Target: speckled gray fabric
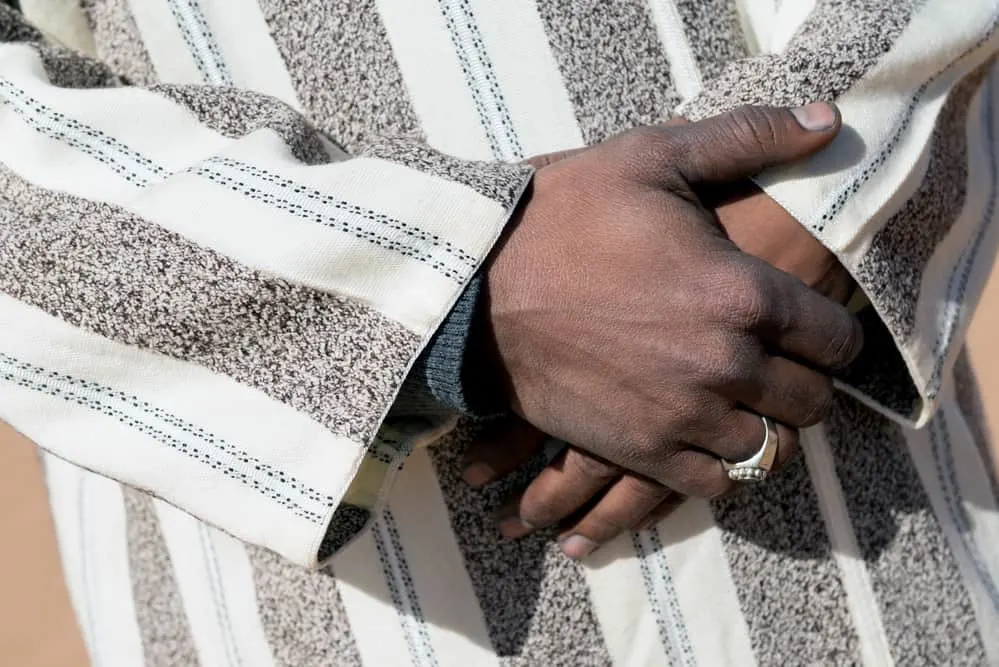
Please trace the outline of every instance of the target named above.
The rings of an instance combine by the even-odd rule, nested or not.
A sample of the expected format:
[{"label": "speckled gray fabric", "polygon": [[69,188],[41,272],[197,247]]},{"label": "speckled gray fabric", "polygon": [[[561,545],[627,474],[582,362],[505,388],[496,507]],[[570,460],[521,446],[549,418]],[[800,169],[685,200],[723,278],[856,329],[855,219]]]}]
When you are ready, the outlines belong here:
[{"label": "speckled gray fabric", "polygon": [[273,130],[283,139],[298,160],[310,165],[330,162],[330,157],[318,131],[299,114],[279,100],[266,95],[234,88],[194,85],[156,85],[152,90],[187,108],[206,126],[226,136],[241,137],[259,129],[266,128]]},{"label": "speckled gray fabric", "polygon": [[314,572],[302,569],[259,547],[247,546],[247,552],[252,568],[260,618],[267,640],[271,647],[275,663],[279,667],[360,667],[361,660],[340,595],[334,575],[329,568]]},{"label": "speckled gray fabric", "polygon": [[905,341],[911,334],[915,323],[916,307],[924,271],[934,251],[950,230],[964,206],[967,182],[967,139],[966,126],[970,102],[992,65],[991,60],[967,77],[952,91],[934,131],[926,175],[919,189],[874,237],[869,250],[857,266],[855,276],[861,284],[884,286],[880,292],[869,292],[868,296],[878,304],[881,314],[898,337]]},{"label": "speckled gray fabric", "polygon": [[985,650],[976,625],[968,622],[975,614],[961,574],[908,453],[902,429],[847,396],[839,396],[832,416],[825,426],[861,555],[866,563],[893,656],[899,665],[986,665]]},{"label": "speckled gray fabric", "polygon": [[503,665],[509,667],[560,667],[597,666],[610,664],[610,659],[594,612],[581,566],[565,558],[554,543],[552,531],[543,531],[516,541],[504,540],[498,531],[492,514],[513,491],[523,487],[540,470],[543,460],[503,481],[480,490],[468,486],[461,478],[460,458],[473,433],[472,425],[464,424],[431,450],[433,462],[460,550],[484,615],[491,642]]},{"label": "speckled gray fabric", "polygon": [[[116,340],[205,366],[256,388],[309,415],[335,433],[365,443],[374,435],[380,415],[403,380],[403,372],[421,344],[417,335],[364,306],[345,299],[264,276],[115,207],[35,188],[6,169],[0,169],[0,210],[18,210],[18,216],[6,215],[0,230],[0,290],[74,324]],[[337,387],[338,401],[326,400],[330,387]]]},{"label": "speckled gray fabric", "polygon": [[[703,79],[712,79],[719,75],[729,63],[748,56],[749,51],[739,18],[735,0],[672,0],[680,16],[689,45]],[[666,0],[648,0],[652,2],[662,2]]]},{"label": "speckled gray fabric", "polygon": [[508,210],[512,210],[530,179],[534,169],[526,165],[497,162],[479,162],[458,160],[433,149],[425,144],[409,139],[397,138],[380,140],[365,147],[361,155],[393,161],[423,172],[465,185],[486,197],[495,200]]},{"label": "speckled gray fabric", "polygon": [[135,489],[123,487],[130,574],[138,624],[146,664],[152,667],[197,667],[200,663],[167,547],[150,497]]},{"label": "speckled gray fabric", "polygon": [[799,456],[763,484],[745,487],[738,494],[711,502],[716,521],[723,532],[724,549],[746,621],[755,655],[767,665],[847,665],[860,663],[859,645],[836,564],[831,559],[831,547],[819,506],[803,457]]},{"label": "speckled gray fabric", "polygon": [[[764,104],[778,106],[797,106],[814,101],[834,101],[867,72],[891,47],[897,37],[908,23],[913,13],[925,0],[819,0],[814,10],[783,53],[750,57],[728,64],[718,76],[705,82],[704,91],[683,107],[683,115],[692,120],[698,120],[744,104]],[[833,58],[827,56],[829,42],[837,43],[837,52]]]},{"label": "speckled gray fabric", "polygon": [[376,137],[399,136],[418,137],[421,131],[373,0],[260,0],[260,5],[276,45],[285,62],[302,106],[314,122],[350,153],[355,153]]},{"label": "speckled gray fabric", "polygon": [[547,32],[553,53],[563,76],[585,142],[590,145],[624,129],[667,120],[679,100],[669,73],[669,66],[645,0],[539,0],[537,6]]},{"label": "speckled gray fabric", "polygon": [[98,58],[109,65],[115,72],[135,85],[150,85],[157,80],[155,69],[143,43],[127,0],[81,0],[80,3],[94,37]]},{"label": "speckled gray fabric", "polygon": [[121,79],[106,65],[99,61],[87,58],[82,58],[77,54],[60,47],[44,44],[40,44],[37,49],[47,76],[53,85],[69,88],[101,88],[117,86],[122,84]]},{"label": "speckled gray fabric", "polygon": [[366,528],[372,517],[372,511],[349,503],[342,502],[335,510],[329,526],[317,552],[317,562],[321,563],[332,556]]}]

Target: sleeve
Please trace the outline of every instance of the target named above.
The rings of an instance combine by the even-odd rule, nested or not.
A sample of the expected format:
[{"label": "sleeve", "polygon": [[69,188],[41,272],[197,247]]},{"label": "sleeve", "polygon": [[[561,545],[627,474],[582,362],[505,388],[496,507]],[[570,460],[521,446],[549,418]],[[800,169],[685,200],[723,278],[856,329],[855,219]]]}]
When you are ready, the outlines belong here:
[{"label": "sleeve", "polygon": [[465,162],[436,153],[416,140],[385,138],[350,158],[291,109],[272,99],[232,88],[166,86],[147,89],[125,86],[100,63],[46,44],[18,14],[0,6],[0,402],[0,417],[55,456],[149,492],[243,540],[269,548],[299,564],[313,566],[364,527],[404,453],[447,426],[438,418],[385,418],[409,369],[489,252],[531,176],[528,168],[514,165]]},{"label": "sleeve", "polygon": [[780,50],[731,61],[677,112],[694,121],[746,103],[794,106],[813,101],[837,101],[845,128],[830,148],[804,163],[762,174],[757,182],[836,255],[857,281],[870,305],[860,312],[867,338],[862,356],[840,378],[840,387],[905,425],[922,426],[932,415],[942,382],[961,347],[966,328],[991,267],[996,247],[997,132],[995,55],[999,44],[996,33],[999,4],[996,0],[965,0],[958,9],[951,0],[897,0],[881,2],[819,0],[812,11],[792,26],[771,25],[772,35],[788,35]]}]

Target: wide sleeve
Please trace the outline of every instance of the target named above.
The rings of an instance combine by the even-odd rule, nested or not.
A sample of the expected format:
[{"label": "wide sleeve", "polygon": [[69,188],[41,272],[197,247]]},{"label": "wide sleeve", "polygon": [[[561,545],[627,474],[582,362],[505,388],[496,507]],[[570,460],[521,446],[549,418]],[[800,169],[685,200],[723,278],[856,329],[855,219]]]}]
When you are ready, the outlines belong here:
[{"label": "wide sleeve", "polygon": [[808,17],[796,17],[792,26],[771,25],[770,34],[781,41],[774,51],[730,62],[678,111],[695,121],[742,104],[798,105],[813,101],[836,101],[842,113],[844,130],[828,150],[801,164],[763,174],[757,182],[835,254],[856,279],[869,305],[859,312],[865,326],[866,346],[859,360],[841,376],[841,387],[902,423],[922,426],[932,414],[941,384],[962,345],[964,334],[995,255],[997,170],[994,60],[998,44],[996,32],[999,3],[994,0],[894,0],[882,2],[818,0]]},{"label": "wide sleeve", "polygon": [[0,397],[0,417],[58,458],[149,492],[245,541],[268,547],[297,563],[312,566],[363,528],[401,456],[445,425],[427,419],[385,420],[408,370],[497,239],[531,174],[525,167],[460,161],[437,153],[416,140],[386,138],[349,157],[292,110],[271,98],[233,89],[198,87],[126,87],[100,63],[45,44],[17,13],[0,7]]}]

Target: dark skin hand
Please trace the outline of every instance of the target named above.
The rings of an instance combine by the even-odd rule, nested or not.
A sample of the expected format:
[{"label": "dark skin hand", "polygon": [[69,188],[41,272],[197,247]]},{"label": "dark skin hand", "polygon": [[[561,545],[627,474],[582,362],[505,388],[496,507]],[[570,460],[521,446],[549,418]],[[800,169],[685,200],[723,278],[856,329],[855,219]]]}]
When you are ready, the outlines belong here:
[{"label": "dark skin hand", "polygon": [[[841,306],[771,265],[794,273],[841,301],[851,288],[835,259],[774,202],[758,191],[741,195],[731,186],[769,166],[800,159],[823,148],[838,131],[838,118],[828,105],[815,111],[822,129],[807,131],[787,109],[747,109],[692,125],[642,128],[573,154],[540,159],[532,197],[487,271],[489,306],[480,344],[491,352],[514,412],[525,421],[510,421],[486,434],[469,450],[466,479],[473,484],[488,483],[517,467],[535,452],[549,433],[573,444],[503,510],[502,531],[511,538],[557,523],[564,528],[563,551],[579,558],[624,530],[646,524],[675,506],[684,495],[714,497],[733,487],[718,459],[741,460],[755,453],[763,437],[762,413],[780,422],[780,463],[796,450],[797,429],[819,422],[828,411],[833,389],[827,371],[849,362],[860,349],[859,326]],[[726,187],[724,201],[707,201],[702,192],[719,193]]]}]

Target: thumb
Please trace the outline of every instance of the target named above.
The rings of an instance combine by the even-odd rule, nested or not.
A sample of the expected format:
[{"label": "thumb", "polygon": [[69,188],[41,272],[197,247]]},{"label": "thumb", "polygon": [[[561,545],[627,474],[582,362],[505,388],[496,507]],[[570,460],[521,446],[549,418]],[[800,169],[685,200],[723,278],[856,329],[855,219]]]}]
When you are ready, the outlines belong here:
[{"label": "thumb", "polygon": [[688,183],[724,183],[750,177],[768,168],[791,163],[813,155],[830,143],[840,130],[841,120],[837,108],[831,104],[819,102],[792,109],[772,107],[748,106],[677,128],[675,132],[677,162],[675,166]]}]

